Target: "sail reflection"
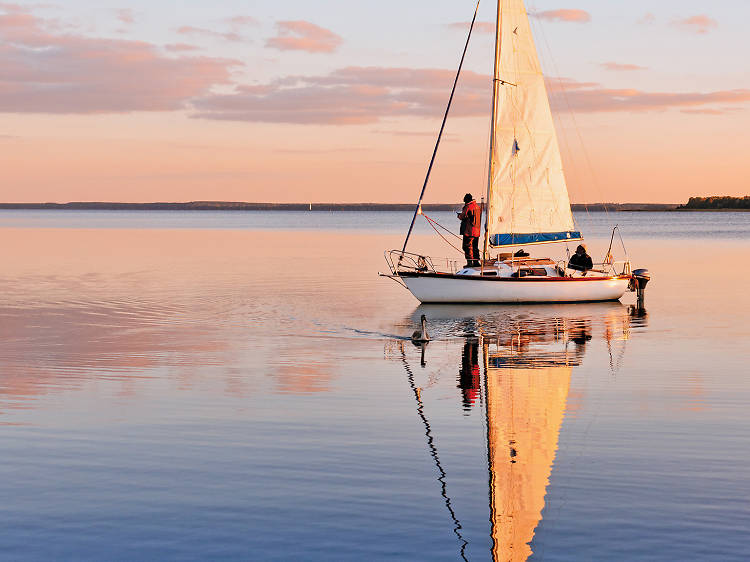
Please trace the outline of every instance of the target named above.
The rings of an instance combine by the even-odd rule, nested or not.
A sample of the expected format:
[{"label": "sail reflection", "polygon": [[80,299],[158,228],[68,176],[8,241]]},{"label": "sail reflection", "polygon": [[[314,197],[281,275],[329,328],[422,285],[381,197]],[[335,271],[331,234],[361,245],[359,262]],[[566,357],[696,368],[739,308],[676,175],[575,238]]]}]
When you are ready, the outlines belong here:
[{"label": "sail reflection", "polygon": [[[460,335],[464,337],[458,380],[464,413],[483,403],[486,420],[489,481],[489,504],[493,561],[525,561],[532,553],[531,544],[541,520],[560,435],[567,409],[573,369],[582,363],[587,347],[593,339],[605,339],[611,355],[619,342],[621,351],[630,336],[631,321],[636,315],[636,326],[645,322],[645,316],[617,303],[600,303],[591,305],[527,306],[517,308],[460,306],[442,307],[420,306],[414,316],[425,314],[441,336]],[[479,377],[484,370],[483,384]]]},{"label": "sail reflection", "polygon": [[[483,348],[486,364],[485,377],[489,480],[490,484],[490,510],[492,527],[493,559],[504,561],[525,560],[532,552],[529,544],[541,519],[545,498],[566,406],[573,366],[579,364],[584,344],[574,344],[575,350],[569,357],[565,351],[552,350],[542,352],[530,361],[528,351],[485,344]],[[519,338],[532,335],[520,333]],[[556,326],[551,326],[557,337]]]}]

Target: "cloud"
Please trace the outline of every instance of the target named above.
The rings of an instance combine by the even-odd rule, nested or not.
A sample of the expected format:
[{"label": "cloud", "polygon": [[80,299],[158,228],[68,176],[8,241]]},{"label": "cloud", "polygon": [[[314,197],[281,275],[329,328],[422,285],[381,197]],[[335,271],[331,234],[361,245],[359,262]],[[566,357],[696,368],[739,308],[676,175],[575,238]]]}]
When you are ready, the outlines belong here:
[{"label": "cloud", "polygon": [[[394,136],[399,137],[407,137],[411,138],[416,137],[424,137],[433,139],[433,140],[437,138],[438,131],[434,130],[430,131],[416,131],[394,130],[383,130],[373,129],[369,133]],[[459,139],[458,135],[454,133],[448,133],[444,132],[442,136],[442,142],[457,142]]]},{"label": "cloud", "polygon": [[673,25],[689,32],[700,34],[705,34],[718,27],[718,22],[714,19],[706,15],[697,15],[673,21]]},{"label": "cloud", "polygon": [[593,83],[583,83],[563,79],[562,83],[549,80],[548,85],[551,92],[557,94],[565,89],[566,106],[576,112],[635,112],[662,111],[671,109],[692,110],[699,109],[705,113],[718,111],[710,105],[750,102],[750,89],[742,89],[707,92],[646,92],[634,89],[609,89]]},{"label": "cloud", "polygon": [[282,50],[299,50],[311,53],[330,53],[336,51],[344,40],[339,36],[331,31],[306,21],[279,21],[277,25],[278,35],[267,40],[266,47]]},{"label": "cloud", "polygon": [[249,26],[255,26],[259,25],[259,21],[255,17],[241,15],[231,17],[226,20],[230,25],[238,27]]},{"label": "cloud", "polygon": [[233,42],[243,42],[249,40],[240,33],[242,28],[259,25],[258,20],[250,16],[242,15],[221,19],[223,25],[229,25],[230,31],[219,31],[207,28],[188,25],[181,26],[177,30],[178,34],[194,36],[212,39],[218,39]]},{"label": "cloud", "polygon": [[[194,118],[259,122],[305,124],[360,124],[375,123],[385,118],[412,117],[438,117],[444,111],[454,74],[453,70],[373,67],[345,67],[321,76],[290,76],[265,84],[237,87],[233,93],[207,95],[193,100]],[[732,90],[703,93],[697,92],[646,92],[634,89],[610,89],[593,82],[580,82],[568,79],[549,79],[548,84],[555,110],[571,109],[581,113],[662,111],[672,109],[714,109],[714,105],[750,102],[750,90]],[[488,110],[491,80],[488,76],[469,71],[464,71],[451,113],[453,117],[486,116]]]},{"label": "cloud", "polygon": [[559,9],[555,10],[550,10],[532,13],[530,15],[538,19],[557,22],[563,22],[586,23],[591,21],[591,15],[586,11],[578,9]]},{"label": "cloud", "polygon": [[701,109],[684,109],[680,112],[687,114],[710,115],[724,115],[738,111],[743,109],[739,107],[724,107],[722,108],[717,108],[709,109],[711,108]]},{"label": "cloud", "polygon": [[28,12],[3,5],[0,11],[0,112],[85,113],[174,110],[184,108],[188,99],[207,94],[212,86],[230,82],[230,69],[240,62],[210,57],[168,57],[156,46],[147,42],[117,39],[104,39],[47,31],[46,21]]},{"label": "cloud", "polygon": [[7,13],[24,13],[29,11],[29,6],[23,6],[14,3],[10,3],[0,2],[0,9]]},{"label": "cloud", "polygon": [[183,52],[190,51],[199,50],[199,47],[195,45],[183,43],[175,43],[173,44],[168,44],[164,46],[164,49],[170,52]]},{"label": "cloud", "polygon": [[315,148],[299,149],[283,148],[273,149],[273,152],[287,154],[310,154],[314,155],[323,154],[336,154],[344,152],[364,152],[372,150],[366,147],[337,147],[335,148],[329,148],[323,149]]},{"label": "cloud", "polygon": [[135,18],[133,10],[128,8],[124,8],[126,9],[121,9],[117,11],[117,17],[120,22],[127,24],[132,24],[135,22]]},{"label": "cloud", "polygon": [[[474,27],[474,31],[481,33],[494,34],[496,30],[496,25],[494,22],[476,21]],[[447,24],[448,28],[461,31],[468,32],[469,27],[471,22],[458,22]]]},{"label": "cloud", "polygon": [[[412,116],[437,116],[445,109],[455,70],[369,67],[346,67],[323,76],[289,76],[264,85],[238,87],[235,93],[209,95],[194,101],[196,117],[212,119],[305,124],[353,124],[374,123],[385,117]],[[468,71],[462,73],[461,88],[453,111],[453,115],[474,115],[486,113],[491,80],[488,76]]]},{"label": "cloud", "polygon": [[205,28],[190,26],[183,26],[178,28],[177,33],[185,35],[200,36],[204,37],[220,39],[232,42],[240,42],[245,41],[244,37],[235,31],[221,32]]},{"label": "cloud", "polygon": [[648,68],[633,64],[625,64],[613,62],[605,62],[600,64],[600,66],[607,70],[614,71],[630,71],[645,70]]},{"label": "cloud", "polygon": [[638,19],[636,23],[643,25],[653,24],[656,20],[656,16],[652,13],[647,13],[642,16],[642,17]]}]

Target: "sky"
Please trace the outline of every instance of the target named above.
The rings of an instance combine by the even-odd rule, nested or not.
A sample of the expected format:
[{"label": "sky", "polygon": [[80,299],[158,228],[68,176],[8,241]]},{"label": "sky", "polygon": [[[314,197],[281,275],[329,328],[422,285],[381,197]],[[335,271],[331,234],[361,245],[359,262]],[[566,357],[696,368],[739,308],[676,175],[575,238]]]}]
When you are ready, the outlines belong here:
[{"label": "sky", "polygon": [[[476,0],[380,0],[376,2],[276,0],[127,0],[0,2],[0,202],[133,201],[371,202],[410,203],[418,198]],[[548,86],[572,202],[685,202],[690,196],[747,195],[750,146],[750,70],[745,24],[750,20],[750,1],[716,0],[712,3],[689,0],[526,0]],[[479,195],[486,190],[493,21],[497,2],[481,0],[479,18],[425,201],[458,202],[467,190]]]}]

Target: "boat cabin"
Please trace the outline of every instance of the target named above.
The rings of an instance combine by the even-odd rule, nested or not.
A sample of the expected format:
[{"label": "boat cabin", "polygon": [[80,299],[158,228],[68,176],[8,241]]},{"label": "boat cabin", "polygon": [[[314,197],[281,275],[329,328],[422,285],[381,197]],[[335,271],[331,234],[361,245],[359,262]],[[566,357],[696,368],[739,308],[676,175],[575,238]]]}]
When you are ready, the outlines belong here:
[{"label": "boat cabin", "polygon": [[548,258],[514,258],[512,259],[496,259],[486,260],[483,267],[467,267],[457,271],[456,275],[477,276],[490,276],[511,278],[528,277],[565,277],[565,271],[558,268],[557,264],[552,260]]}]

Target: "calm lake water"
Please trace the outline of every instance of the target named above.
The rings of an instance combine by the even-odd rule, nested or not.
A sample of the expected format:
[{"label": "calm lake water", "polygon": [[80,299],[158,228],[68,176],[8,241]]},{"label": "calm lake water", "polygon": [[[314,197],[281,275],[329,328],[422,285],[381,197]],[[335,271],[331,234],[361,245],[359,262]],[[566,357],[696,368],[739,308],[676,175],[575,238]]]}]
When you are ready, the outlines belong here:
[{"label": "calm lake water", "polygon": [[[746,560],[750,551],[750,291],[750,213],[582,213],[576,217],[595,259],[606,252],[612,225],[619,224],[633,266],[651,270],[645,312],[635,311],[631,292],[618,303],[534,306],[421,306],[407,291],[376,273],[386,269],[382,251],[400,246],[411,215],[403,213],[0,211],[0,282],[0,560],[200,560]],[[410,248],[441,256],[456,255],[421,222]],[[407,339],[425,313],[433,341],[420,349]],[[435,212],[436,219],[455,228],[455,215]]]}]

